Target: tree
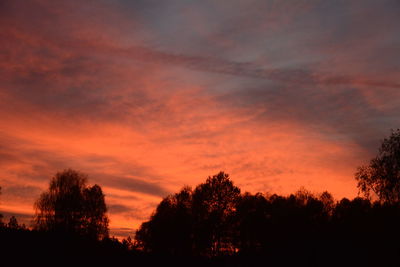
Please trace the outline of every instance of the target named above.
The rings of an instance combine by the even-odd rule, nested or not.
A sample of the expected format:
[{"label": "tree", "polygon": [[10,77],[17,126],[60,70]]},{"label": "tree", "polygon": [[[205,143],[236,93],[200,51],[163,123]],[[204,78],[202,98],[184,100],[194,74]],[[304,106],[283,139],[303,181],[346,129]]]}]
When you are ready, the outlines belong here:
[{"label": "tree", "polygon": [[383,140],[377,156],[370,161],[369,165],[359,167],[355,175],[356,181],[357,179],[359,191],[364,194],[365,197],[370,198],[371,196],[371,191],[376,195],[381,202],[396,203],[400,201],[400,128],[395,131],[392,130],[391,135]]},{"label": "tree", "polygon": [[231,240],[233,228],[232,223],[236,206],[240,198],[240,189],[233,184],[229,177],[229,175],[223,172],[219,172],[218,174],[208,178],[205,183],[198,185],[193,192],[193,211],[196,231],[195,242],[197,249],[204,252],[208,250],[214,255],[220,255],[223,249],[225,252],[233,250],[232,249],[233,240]]},{"label": "tree", "polygon": [[133,250],[134,248],[134,244],[130,236],[126,237],[128,238],[122,240],[122,244],[126,251],[127,250]]},{"label": "tree", "polygon": [[325,213],[330,216],[332,214],[335,204],[333,196],[328,191],[323,191],[319,197],[319,199],[323,204]]},{"label": "tree", "polygon": [[89,236],[96,238],[99,237],[108,237],[108,226],[109,220],[106,215],[107,209],[105,201],[104,195],[100,186],[96,184],[91,187],[85,188],[83,192],[84,206],[85,210],[83,220],[83,226]]},{"label": "tree", "polygon": [[[4,225],[3,220],[3,216],[4,215],[0,214],[0,227],[3,227]],[[0,185],[0,196],[1,194],[1,189],[2,189]]]},{"label": "tree", "polygon": [[227,174],[222,172],[208,178],[205,183],[199,184],[193,192],[189,187],[184,187],[179,193],[168,196],[161,201],[156,210],[152,215],[149,221],[143,223],[135,234],[135,247],[149,252],[166,253],[172,255],[190,255],[190,254],[211,256],[214,255],[220,255],[222,251],[232,251],[233,241],[233,232],[234,212],[240,197],[240,189],[234,185]]},{"label": "tree", "polygon": [[20,227],[17,220],[15,216],[12,216],[9,221],[7,226],[9,227],[7,228],[13,229],[15,230],[20,228]]},{"label": "tree", "polygon": [[108,218],[106,214],[107,210],[103,194],[100,186],[96,185],[91,187],[87,186],[87,175],[71,169],[68,169],[58,173],[51,179],[48,191],[43,192],[35,204],[35,228],[46,231],[55,231],[85,235],[90,236],[97,239],[101,239],[108,236]]},{"label": "tree", "polygon": [[235,237],[236,245],[242,253],[253,252],[258,252],[265,246],[266,240],[268,240],[267,232],[269,227],[268,200],[260,193],[253,195],[249,193],[244,193],[238,202],[236,208],[236,233]]},{"label": "tree", "polygon": [[140,227],[135,236],[135,245],[136,247],[145,251],[160,253],[167,253],[173,255],[188,255],[191,253],[192,245],[192,211],[191,213],[192,205],[192,190],[188,187],[184,187],[179,193],[168,196],[162,200],[148,222],[143,223]]}]

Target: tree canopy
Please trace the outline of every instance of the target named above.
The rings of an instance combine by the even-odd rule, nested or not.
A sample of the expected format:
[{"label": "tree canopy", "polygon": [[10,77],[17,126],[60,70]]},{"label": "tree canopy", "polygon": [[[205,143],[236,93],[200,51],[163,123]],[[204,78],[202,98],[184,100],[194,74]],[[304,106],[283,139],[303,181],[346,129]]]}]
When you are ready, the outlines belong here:
[{"label": "tree canopy", "polygon": [[[154,255],[204,258],[243,257],[245,266],[250,266],[260,260],[275,260],[282,264],[282,260],[297,264],[298,257],[308,257],[324,259],[330,254],[340,252],[347,257],[346,251],[356,250],[355,255],[381,253],[389,247],[390,242],[398,239],[400,232],[397,226],[400,221],[399,205],[388,205],[377,202],[373,203],[368,199],[358,197],[352,200],[345,198],[337,202],[327,190],[318,195],[302,188],[293,194],[285,196],[275,194],[249,193],[241,194],[227,174],[220,172],[192,189],[185,187],[178,193],[168,196],[161,201],[149,220],[141,225],[135,236],[135,248]],[[378,245],[370,247],[371,242]],[[363,261],[369,262],[368,256]]]},{"label": "tree canopy", "polygon": [[43,192],[35,204],[35,227],[40,230],[65,232],[90,236],[97,239],[100,239],[108,236],[108,218],[106,214],[107,210],[103,193],[101,187],[97,185],[87,186],[87,175],[71,169],[68,169],[56,174],[51,180],[47,191]]},{"label": "tree canopy", "polygon": [[355,177],[358,182],[358,187],[361,193],[362,193],[368,198],[372,197],[371,192],[377,196],[381,202],[395,203],[400,201],[400,129],[393,131],[389,137],[384,139],[382,142],[377,156],[370,160],[369,165],[359,167],[355,175]]},{"label": "tree canopy", "polygon": [[196,240],[196,244],[199,250],[214,255],[219,255],[222,250],[232,250],[231,233],[233,229],[227,226],[234,226],[230,222],[233,218],[233,213],[240,196],[240,189],[234,185],[228,174],[220,171],[218,174],[208,177],[205,183],[198,185],[193,192],[193,211],[195,223],[197,230],[194,236]]},{"label": "tree canopy", "polygon": [[158,206],[155,212],[151,217],[149,221],[142,224],[135,237],[137,246],[145,250],[154,252],[165,251],[174,254],[218,255],[223,250],[229,249],[232,228],[227,226],[233,225],[229,223],[233,217],[233,213],[240,196],[240,189],[234,185],[230,179],[228,174],[221,172],[208,178],[205,183],[198,185],[193,191],[188,187],[184,187],[179,193],[164,198]]},{"label": "tree canopy", "polygon": [[66,170],[56,174],[50,181],[49,189],[41,195],[36,204],[36,229],[30,229],[18,224],[17,219],[12,215],[9,222],[0,226],[1,251],[6,255],[14,255],[16,251],[28,259],[36,257],[41,261],[44,250],[48,262],[48,255],[52,256],[55,262],[60,259],[70,259],[76,263],[85,259],[92,264],[104,264],[105,259],[110,259],[110,264],[119,265],[135,262],[141,266],[259,266],[263,264],[291,266],[296,265],[316,266],[321,265],[336,266],[350,261],[352,265],[375,266],[391,266],[398,262],[400,230],[400,205],[393,203],[372,202],[368,199],[359,197],[352,200],[345,198],[337,202],[328,191],[320,194],[313,193],[303,188],[292,194],[286,195],[241,192],[226,173],[222,172],[212,176],[192,190],[187,186],[175,194],[165,197],[159,204],[148,221],[144,222],[136,233],[134,242],[129,238],[121,242],[115,238],[100,238],[108,235],[107,219],[103,193],[99,185],[87,186],[87,176],[73,170]]}]

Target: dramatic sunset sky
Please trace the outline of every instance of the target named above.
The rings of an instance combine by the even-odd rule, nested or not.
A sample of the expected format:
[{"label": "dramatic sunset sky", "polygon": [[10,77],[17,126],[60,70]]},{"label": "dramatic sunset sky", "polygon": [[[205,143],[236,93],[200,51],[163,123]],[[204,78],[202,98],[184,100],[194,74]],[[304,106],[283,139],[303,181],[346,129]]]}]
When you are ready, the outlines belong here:
[{"label": "dramatic sunset sky", "polygon": [[18,219],[25,221],[33,214],[33,203],[57,171],[72,168],[88,174],[90,184],[98,183],[103,188],[108,206],[112,233],[118,236],[130,235],[151,213],[164,196],[176,192],[184,185],[195,186],[221,170],[226,171],[243,191],[288,194],[303,186],[313,192],[329,191],[337,198],[357,196],[354,171],[376,154],[381,139],[400,126],[400,1],[351,1],[203,0],[199,1],[135,0],[58,1],[50,0],[0,0],[0,184],[2,191],[0,198],[0,212],[7,216],[15,213]]}]

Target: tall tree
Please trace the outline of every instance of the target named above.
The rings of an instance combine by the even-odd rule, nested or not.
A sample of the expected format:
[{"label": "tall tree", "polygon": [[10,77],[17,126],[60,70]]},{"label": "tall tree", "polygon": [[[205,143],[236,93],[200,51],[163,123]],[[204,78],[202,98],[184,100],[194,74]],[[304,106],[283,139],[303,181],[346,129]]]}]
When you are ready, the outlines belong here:
[{"label": "tall tree", "polygon": [[83,192],[84,204],[84,210],[83,227],[88,235],[95,238],[100,237],[108,237],[108,226],[109,220],[106,215],[107,209],[105,202],[105,198],[101,188],[99,185],[96,184],[91,187],[85,188]]},{"label": "tall tree", "polygon": [[43,192],[35,204],[35,225],[37,229],[48,231],[56,231],[87,235],[100,239],[108,236],[108,218],[106,214],[107,210],[103,194],[100,186],[96,185],[91,187],[87,186],[87,175],[71,169],[68,169],[56,174],[51,180],[47,191]]},{"label": "tall tree", "polygon": [[383,140],[378,154],[375,158],[371,159],[369,165],[359,167],[355,175],[360,192],[364,194],[367,198],[371,198],[371,192],[377,196],[381,202],[395,203],[400,201],[400,128],[395,131],[392,130],[391,135]]},{"label": "tall tree", "polygon": [[233,230],[232,223],[235,209],[240,197],[240,189],[234,185],[230,179],[228,174],[221,172],[208,178],[205,183],[198,185],[193,192],[193,211],[196,231],[195,242],[197,249],[206,253],[210,253],[213,255],[219,255],[223,250],[226,251],[233,250],[233,243],[231,239]]},{"label": "tall tree", "polygon": [[234,185],[227,174],[222,172],[208,178],[205,183],[198,185],[193,192],[190,188],[186,187],[182,189],[179,193],[164,198],[158,206],[156,210],[149,220],[141,225],[135,236],[135,242],[136,246],[146,251],[166,253],[176,255],[187,255],[191,254],[212,256],[210,255],[219,255],[223,252],[232,251],[234,242],[232,231],[235,230],[233,226],[235,209],[240,196],[240,189]]},{"label": "tall tree", "polygon": [[188,255],[191,253],[192,245],[192,221],[191,204],[192,193],[190,187],[184,187],[179,193],[168,196],[162,200],[148,222],[143,223],[140,227],[135,236],[135,243],[137,247],[146,251],[161,253],[166,253],[174,255]]},{"label": "tall tree", "polygon": [[236,245],[242,253],[253,252],[259,251],[261,249],[265,246],[266,240],[268,240],[268,231],[270,227],[269,216],[269,201],[260,193],[253,195],[249,193],[246,193],[241,196],[236,208],[236,228],[235,238]]}]

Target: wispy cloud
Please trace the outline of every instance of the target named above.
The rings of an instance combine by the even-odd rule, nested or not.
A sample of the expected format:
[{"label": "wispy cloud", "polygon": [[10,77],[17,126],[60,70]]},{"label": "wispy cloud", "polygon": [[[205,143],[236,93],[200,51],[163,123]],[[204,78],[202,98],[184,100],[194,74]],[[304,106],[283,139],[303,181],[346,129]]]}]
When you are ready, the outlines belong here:
[{"label": "wispy cloud", "polygon": [[360,76],[338,75],[327,73],[321,73],[310,70],[306,70],[307,66],[301,69],[291,68],[287,69],[271,68],[264,68],[252,62],[236,62],[210,57],[195,56],[169,53],[162,52],[149,48],[136,46],[127,49],[115,48],[106,49],[104,50],[119,55],[124,58],[129,58],[140,61],[163,64],[170,64],[184,67],[189,69],[224,74],[276,81],[286,84],[294,84],[298,86],[310,85],[314,86],[323,85],[363,85],[381,87],[400,88],[400,82],[381,81],[365,78],[361,75]]},{"label": "wispy cloud", "polygon": [[118,235],[133,234],[133,229],[149,216],[161,198],[176,191],[185,184],[194,186],[212,174],[224,169],[246,191],[266,191],[288,193],[303,185],[312,190],[329,190],[338,197],[355,195],[357,191],[352,175],[356,167],[374,154],[381,138],[400,124],[399,36],[398,1],[297,1],[293,3],[278,1],[216,1],[101,1],[84,3],[80,1],[5,1],[0,3],[0,184],[3,188],[2,209],[27,214],[31,213],[35,196],[47,188],[49,179],[59,170],[74,168],[89,174],[91,184],[98,183],[103,187],[109,207],[111,226]]}]

